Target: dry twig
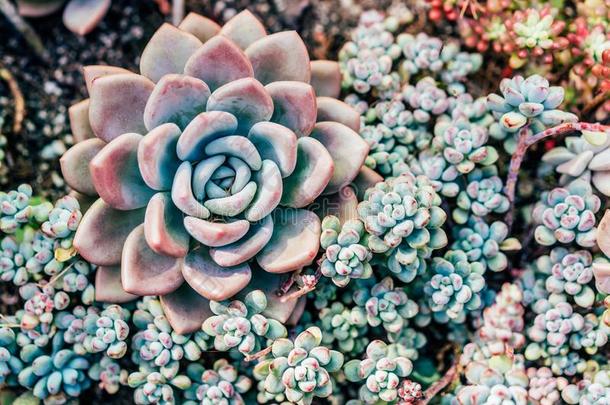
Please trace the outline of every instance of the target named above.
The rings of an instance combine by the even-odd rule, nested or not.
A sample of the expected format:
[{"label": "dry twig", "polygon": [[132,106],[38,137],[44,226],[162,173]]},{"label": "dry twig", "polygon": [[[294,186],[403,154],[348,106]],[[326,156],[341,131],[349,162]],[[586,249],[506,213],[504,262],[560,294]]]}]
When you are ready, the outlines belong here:
[{"label": "dry twig", "polygon": [[11,1],[7,0],[0,0],[0,11],[23,37],[39,58],[47,63],[48,59],[48,54],[40,38],[31,26],[19,15],[17,10]]},{"label": "dry twig", "polygon": [[25,116],[25,102],[24,97],[16,80],[9,70],[0,65],[0,79],[4,80],[7,84],[12,95],[14,99],[14,105],[15,107],[12,131],[14,134],[18,134],[21,131],[22,127],[23,120]]}]

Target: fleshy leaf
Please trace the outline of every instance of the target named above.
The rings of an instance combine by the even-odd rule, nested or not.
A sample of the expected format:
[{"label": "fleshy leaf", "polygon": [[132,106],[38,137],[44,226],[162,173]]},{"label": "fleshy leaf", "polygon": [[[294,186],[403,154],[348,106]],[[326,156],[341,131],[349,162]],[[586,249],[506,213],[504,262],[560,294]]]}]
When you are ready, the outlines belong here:
[{"label": "fleshy leaf", "polygon": [[346,186],[336,193],[322,197],[319,201],[319,210],[316,210],[319,217],[323,218],[330,215],[333,215],[339,218],[341,224],[349,220],[358,219],[357,204],[358,206],[358,199],[355,192],[351,186]]},{"label": "fleshy leaf", "polygon": [[77,143],[95,137],[95,135],[89,121],[89,107],[90,101],[89,99],[85,99],[71,106],[68,110],[71,131],[74,138],[74,143]]},{"label": "fleshy leaf", "polygon": [[144,234],[144,225],[142,224],[134,229],[129,235],[125,242],[122,254],[121,265],[121,280],[125,291],[139,296],[156,295],[164,295],[174,291],[184,282],[182,271],[183,259],[160,255],[151,250],[146,241]]},{"label": "fleshy leaf", "polygon": [[118,137],[104,147],[91,161],[89,165],[92,179],[96,190],[102,199],[114,208],[124,210],[130,210],[144,207],[155,192],[147,186],[140,173],[137,156],[138,146],[143,137],[134,133],[127,133]]},{"label": "fleshy leaf", "polygon": [[43,2],[29,1],[20,1],[16,2],[18,9],[17,9],[20,16],[25,17],[40,17],[44,16],[49,15],[60,9],[64,5],[65,0],[48,0]]},{"label": "fleshy leaf", "polygon": [[193,53],[202,46],[201,41],[191,34],[181,30],[167,23],[165,23],[158,29],[147,44],[141,55],[140,64],[140,73],[155,82],[159,81],[164,75],[174,73],[182,73],[186,63]]},{"label": "fleshy leaf", "polygon": [[247,220],[251,222],[256,222],[268,215],[277,207],[281,199],[283,188],[281,173],[276,164],[270,160],[264,160],[261,169],[254,174],[254,179],[258,187],[256,194],[244,215]]},{"label": "fleshy leaf", "polygon": [[224,85],[213,92],[208,100],[207,107],[207,111],[224,111],[232,114],[238,119],[238,132],[246,134],[255,123],[262,121],[268,121],[271,117],[273,113],[273,101],[263,85],[255,79],[251,78],[243,78]]},{"label": "fleshy leaf", "polygon": [[200,114],[193,119],[183,132],[178,141],[177,148],[177,154],[181,161],[198,161],[202,159],[202,152],[204,147],[209,143],[214,140],[225,136],[234,134],[237,128],[237,120],[235,116],[227,112],[221,111],[213,111]]},{"label": "fleshy leaf", "polygon": [[217,36],[212,38],[208,41],[192,55],[186,63],[184,70],[185,74],[198,78],[204,81],[209,87],[213,91],[226,84],[238,79],[250,77],[254,77],[254,72],[251,64],[244,52],[233,42],[225,37],[221,36]]},{"label": "fleshy leaf", "polygon": [[324,191],[324,194],[331,194],[336,192],[351,182],[358,174],[368,154],[369,146],[367,142],[354,131],[345,125],[335,122],[330,122],[326,121],[317,123],[312,133],[311,137],[319,141],[323,144],[330,154],[334,163],[334,170],[330,181],[327,187]]},{"label": "fleshy leaf", "polygon": [[190,12],[177,27],[181,30],[187,32],[195,36],[203,43],[207,42],[209,39],[218,34],[221,28],[217,23],[199,14],[192,12]]},{"label": "fleshy leaf", "polygon": [[89,119],[94,133],[104,141],[109,142],[122,134],[130,132],[141,133],[146,131],[143,119],[144,108],[154,87],[153,83],[145,77],[132,73],[128,74],[113,74],[99,77],[92,81],[90,93]]},{"label": "fleshy leaf", "polygon": [[200,218],[208,218],[210,214],[209,210],[197,201],[194,196],[191,185],[192,169],[190,162],[183,162],[179,167],[174,179],[171,196],[174,203],[183,213]]},{"label": "fleshy leaf", "polygon": [[277,208],[273,215],[275,224],[272,238],[256,257],[259,264],[264,270],[273,273],[283,273],[296,270],[311,264],[315,258],[319,249],[321,228],[320,220],[317,215],[310,211],[302,209],[289,209]]},{"label": "fleshy leaf", "polygon": [[204,203],[204,206],[213,214],[223,217],[234,217],[243,212],[250,204],[256,194],[258,186],[254,181],[251,181],[237,193],[224,197],[207,199]]},{"label": "fleshy leaf", "polygon": [[360,119],[360,114],[351,106],[339,100],[328,97],[317,97],[317,122],[328,121],[333,121],[341,123],[347,126],[356,132],[359,132],[361,124]]},{"label": "fleshy leaf", "polygon": [[157,193],[152,198],[147,206],[144,224],[144,229],[145,237],[149,247],[158,254],[175,257],[184,257],[188,253],[189,245],[189,236],[184,227],[183,223],[182,214],[175,206],[172,201],[169,193]]},{"label": "fleshy leaf", "polygon": [[194,217],[186,216],[183,221],[185,228],[190,235],[204,245],[210,247],[217,247],[226,245],[237,241],[247,234],[251,224],[245,220],[239,220],[224,223],[207,221]]},{"label": "fleshy leaf", "polygon": [[342,77],[339,64],[338,62],[327,60],[317,60],[315,61],[311,61],[311,78],[310,83],[314,87],[317,97],[323,97],[338,98],[340,94]]},{"label": "fleshy leaf", "polygon": [[356,192],[357,197],[360,201],[364,200],[364,195],[367,189],[374,187],[378,183],[382,182],[384,179],[380,174],[366,166],[362,166],[358,174],[353,182],[353,186]]},{"label": "fleshy leaf", "polygon": [[282,31],[264,37],[249,45],[245,52],[252,64],[254,71],[254,75],[258,80],[264,84],[279,81],[297,81],[309,83],[311,75],[309,58],[307,49],[302,39],[296,31]]},{"label": "fleshy leaf", "polygon": [[206,83],[197,78],[183,75],[173,74],[169,74],[162,77],[156,85],[146,105],[144,112],[144,121],[146,128],[150,130],[164,123],[174,123],[181,129],[185,128],[195,116],[204,111],[208,98],[211,93]]},{"label": "fleshy leaf", "polygon": [[63,23],[69,30],[79,35],[86,35],[94,29],[105,16],[111,4],[111,0],[70,0],[63,13]]},{"label": "fleshy leaf", "polygon": [[161,191],[170,189],[171,188],[174,175],[180,163],[176,155],[176,147],[180,134],[180,130],[175,124],[169,123],[157,127],[150,131],[139,143],[137,153],[137,157],[140,173],[145,183],[152,189]]},{"label": "fleshy leaf", "polygon": [[610,210],[606,210],[597,228],[597,235],[596,237],[598,246],[603,253],[610,258]]},{"label": "fleshy leaf", "polygon": [[281,173],[282,177],[290,175],[296,166],[297,138],[294,132],[284,126],[271,122],[259,122],[252,127],[248,135],[248,137],[256,147],[262,159],[267,159],[275,162]]},{"label": "fleshy leaf", "polygon": [[212,259],[219,265],[223,267],[229,267],[238,265],[247,261],[253,257],[268,243],[272,236],[274,226],[271,216],[267,216],[259,222],[251,225],[248,233],[238,241],[229,245],[210,249],[209,253]]},{"label": "fleshy leaf", "polygon": [[123,288],[121,282],[120,266],[99,266],[96,271],[95,280],[95,301],[99,302],[120,304],[128,302],[138,298],[138,296],[126,292]]},{"label": "fleshy leaf", "polygon": [[61,168],[64,179],[69,186],[79,192],[88,195],[97,195],[90,172],[89,165],[90,161],[101,151],[105,144],[101,139],[93,138],[78,143],[65,152],[60,159]]},{"label": "fleshy leaf", "polygon": [[126,69],[119,67],[104,65],[89,65],[83,67],[83,74],[88,93],[91,94],[92,84],[94,80],[100,77],[117,74],[129,74],[134,73]]},{"label": "fleshy leaf", "polygon": [[113,209],[101,199],[97,199],[85,213],[76,231],[73,244],[84,259],[94,264],[107,266],[118,265],[120,261],[124,242],[133,229],[144,221],[144,209],[129,211],[124,211]]},{"label": "fleshy leaf", "polygon": [[284,192],[282,197],[281,204],[287,206],[295,208],[301,208],[306,206],[313,202],[324,190],[328,184],[332,176],[334,167],[333,159],[322,143],[310,137],[303,137],[298,139],[297,156],[297,163],[295,169],[291,175],[284,179]]},{"label": "fleshy leaf", "polygon": [[214,315],[209,307],[209,301],[194,290],[186,282],[181,287],[175,291],[160,298],[161,305],[164,313],[175,332],[182,335],[193,333],[199,330],[205,320]]},{"label": "fleshy leaf", "polygon": [[610,294],[610,264],[608,263],[598,262],[600,263],[593,263],[593,272],[595,279],[596,287],[599,292],[603,294]]},{"label": "fleshy leaf", "polygon": [[211,259],[205,247],[200,248],[192,251],[186,256],[182,272],[185,279],[192,288],[205,298],[216,301],[221,301],[231,297],[241,290],[250,282],[251,276],[250,266],[246,263],[234,267],[220,266]]},{"label": "fleshy leaf", "polygon": [[242,49],[246,49],[250,44],[263,37],[266,36],[266,31],[262,23],[248,10],[244,10],[233,17],[223,25],[220,31],[220,34],[228,38],[234,42]]},{"label": "fleshy leaf", "polygon": [[260,170],[262,163],[261,157],[254,144],[247,137],[236,135],[222,137],[211,142],[205,146],[205,155],[210,156],[220,155],[227,156],[232,156],[238,158],[249,166],[251,170]]},{"label": "fleshy leaf", "polygon": [[271,121],[282,125],[294,131],[297,137],[306,136],[310,134],[316,122],[317,110],[316,99],[314,90],[309,84],[295,81],[277,81],[269,84],[265,86],[273,101],[273,114]]}]

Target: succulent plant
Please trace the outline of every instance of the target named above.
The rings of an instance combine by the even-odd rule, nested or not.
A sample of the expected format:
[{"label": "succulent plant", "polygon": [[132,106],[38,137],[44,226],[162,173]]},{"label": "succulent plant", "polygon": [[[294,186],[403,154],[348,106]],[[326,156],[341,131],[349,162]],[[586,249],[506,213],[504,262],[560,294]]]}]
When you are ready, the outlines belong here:
[{"label": "succulent plant", "polygon": [[41,230],[49,237],[53,239],[61,239],[60,245],[64,249],[69,249],[72,245],[72,239],[82,217],[80,209],[80,205],[77,199],[69,195],[63,197],[57,201],[53,209],[49,212],[48,219],[41,226]]},{"label": "succulent plant", "polygon": [[437,87],[435,80],[430,77],[424,77],[418,81],[416,85],[405,85],[402,89],[402,96],[404,100],[413,110],[413,118],[417,124],[426,124],[434,117],[443,114],[449,107],[449,100],[445,91]]},{"label": "succulent plant", "polygon": [[487,129],[471,123],[463,118],[459,118],[455,121],[441,121],[437,123],[434,129],[435,136],[433,139],[433,146],[438,150],[442,152],[443,156],[449,165],[453,165],[459,173],[466,174],[472,172],[477,164],[484,166],[492,165],[498,158],[497,152],[493,146],[486,145],[489,137]]},{"label": "succulent plant", "polygon": [[17,0],[18,11],[22,16],[29,17],[43,17],[52,14],[61,8],[66,3],[62,17],[65,27],[76,34],[81,35],[86,35],[94,29],[105,16],[111,5],[111,0]]},{"label": "succulent plant", "polygon": [[415,317],[418,311],[418,306],[416,302],[409,299],[404,289],[398,287],[394,287],[394,280],[390,277],[386,277],[376,284],[369,288],[360,288],[353,293],[353,300],[357,306],[352,309],[352,316],[355,317],[356,323],[369,325],[373,327],[381,326],[390,333],[398,334],[408,322],[408,319]]},{"label": "succulent plant", "polygon": [[574,298],[574,302],[579,306],[585,308],[589,308],[593,303],[595,299],[595,293],[590,285],[593,278],[593,270],[592,265],[593,259],[591,253],[585,250],[580,250],[571,252],[563,247],[557,247],[552,249],[549,255],[543,255],[536,260],[536,268],[547,276],[545,283],[547,291],[554,294],[566,294]]},{"label": "succulent plant", "polygon": [[568,383],[566,379],[561,377],[556,378],[548,367],[541,367],[539,368],[528,368],[527,372],[529,380],[528,394],[529,398],[537,404],[544,405],[551,405],[560,402],[561,396],[561,392]]},{"label": "succulent plant", "polygon": [[24,366],[22,361],[17,355],[16,340],[16,335],[12,329],[6,327],[0,326],[0,386],[13,386],[17,384],[17,375],[20,373]]},{"label": "succulent plant", "polygon": [[564,99],[564,89],[559,86],[550,86],[548,81],[539,75],[532,75],[526,79],[521,76],[516,76],[511,79],[505,78],[500,83],[501,96],[497,94],[490,94],[487,99],[489,108],[500,123],[502,130],[513,133],[528,125],[536,132],[545,128],[565,122],[574,122],[578,120],[574,114],[557,109]]},{"label": "succulent plant", "polygon": [[527,61],[527,57],[538,57],[545,63],[551,63],[553,59],[553,52],[565,49],[568,45],[568,40],[561,35],[566,25],[564,21],[554,19],[553,12],[551,7],[545,7],[540,9],[532,8],[516,11],[511,18],[505,22],[509,34],[512,39],[515,53],[511,56],[510,63],[511,67],[516,69],[522,67]]},{"label": "succulent plant", "polygon": [[584,350],[587,354],[594,355],[607,344],[610,333],[610,327],[599,321],[601,320],[593,313],[589,313],[584,316],[584,326],[574,334],[570,336],[570,347],[575,350]]},{"label": "succulent plant", "polygon": [[401,47],[405,60],[400,68],[412,75],[416,74],[423,70],[433,72],[437,72],[442,69],[444,62],[441,57],[443,42],[439,38],[431,37],[424,33],[420,33],[414,36],[413,35],[404,33],[397,36],[397,44]]},{"label": "succulent plant", "polygon": [[191,381],[187,375],[178,375],[168,378],[162,373],[146,366],[140,366],[139,371],[131,373],[128,378],[128,385],[135,389],[134,396],[134,402],[137,404],[158,404],[167,405],[175,403],[176,397],[174,393],[174,387],[183,390],[188,389],[191,385]]},{"label": "succulent plant", "polygon": [[350,353],[350,356],[356,356],[363,352],[366,346],[367,338],[368,326],[362,322],[358,313],[355,313],[340,302],[334,302],[329,307],[323,308],[320,312],[320,328],[323,332],[322,343],[328,346],[339,348],[343,353]]},{"label": "succulent plant", "polygon": [[277,339],[272,346],[272,359],[263,360],[255,366],[254,374],[257,379],[264,380],[264,391],[272,395],[284,393],[288,401],[301,405],[310,405],[315,397],[327,398],[332,392],[333,386],[330,374],[339,370],[343,364],[343,354],[320,345],[322,337],[320,329],[316,327],[310,327],[298,335],[293,342],[287,339]]},{"label": "succulent plant", "polygon": [[355,382],[366,381],[360,386],[359,393],[360,399],[366,404],[374,404],[380,401],[390,404],[402,403],[399,397],[399,389],[403,397],[411,394],[413,388],[404,385],[403,383],[410,374],[413,368],[411,361],[394,353],[386,343],[380,340],[374,340],[367,346],[366,353],[366,358],[363,360],[352,360],[346,363],[344,367],[344,371],[347,379],[351,382]]},{"label": "succulent plant", "polygon": [[54,319],[54,325],[61,331],[62,335],[63,341],[69,345],[71,345],[71,349],[78,355],[85,355],[90,352],[85,348],[84,344],[85,340],[88,336],[87,331],[85,328],[85,320],[88,318],[93,318],[98,317],[100,311],[97,307],[77,305],[69,311],[65,310],[58,313]]},{"label": "succulent plant", "polygon": [[47,220],[49,212],[52,208],[52,204],[48,203],[42,203],[36,204],[36,199],[32,197],[33,189],[27,184],[22,184],[17,189],[7,192],[0,192],[0,230],[7,234],[11,234],[15,232],[20,224],[28,223],[32,220],[41,223]]},{"label": "succulent plant", "polygon": [[332,215],[324,218],[322,222],[322,233],[320,239],[320,246],[325,250],[324,259],[320,265],[320,269],[323,275],[332,279],[333,283],[340,287],[344,287],[349,283],[351,279],[366,279],[372,276],[372,268],[369,262],[373,256],[365,242],[365,231],[363,222],[359,220],[349,220],[342,224],[337,216]]},{"label": "succulent plant", "polygon": [[561,393],[561,397],[567,404],[591,405],[595,404],[606,405],[610,402],[610,376],[608,370],[600,370],[593,376],[592,380],[583,380],[578,384],[571,384],[565,387]]},{"label": "succulent plant", "polygon": [[452,216],[455,222],[459,224],[466,224],[470,218],[475,221],[479,218],[484,217],[492,213],[506,213],[510,206],[509,199],[503,194],[503,183],[499,176],[495,165],[475,170],[468,176],[468,183],[466,190],[459,192],[457,200],[457,208],[453,209]]},{"label": "succulent plant", "polygon": [[428,180],[422,176],[415,176],[408,172],[396,178],[376,184],[374,188],[368,189],[365,194],[365,199],[358,206],[358,212],[367,230],[371,235],[368,239],[368,247],[375,253],[384,252],[396,247],[404,240],[412,249],[439,249],[447,244],[447,238],[441,227],[446,218],[446,214],[440,207],[440,198]]},{"label": "succulent plant", "polygon": [[268,318],[261,314],[267,308],[267,300],[265,294],[260,290],[253,290],[246,295],[243,302],[237,300],[229,302],[222,302],[210,301],[210,307],[214,315],[204,321],[202,327],[203,331],[214,338],[214,346],[217,350],[226,351],[235,348],[241,353],[245,355],[251,354],[261,349],[261,344],[267,340],[272,341],[279,338],[286,338],[287,330],[281,323],[274,319]]},{"label": "succulent plant", "polygon": [[98,382],[98,386],[106,392],[112,395],[117,393],[121,385],[126,384],[126,370],[122,369],[119,363],[107,356],[103,356],[98,362],[94,363],[89,370],[88,374],[91,379]]},{"label": "succulent plant", "polygon": [[34,285],[26,294],[21,294],[26,301],[24,305],[24,312],[20,322],[21,330],[28,331],[39,332],[44,335],[49,334],[51,337],[54,317],[57,312],[66,308],[70,303],[70,297],[64,292],[55,290],[52,285],[47,284],[40,288]]},{"label": "succulent plant", "polygon": [[582,136],[578,137],[574,136],[565,138],[565,146],[557,146],[545,153],[542,159],[545,163],[552,165],[558,173],[562,174],[561,181],[563,185],[577,178],[584,180],[590,179],[591,183],[600,192],[606,196],[610,196],[610,168],[608,168],[607,162],[610,155],[610,138],[603,132],[598,133],[584,132]]},{"label": "succulent plant", "polygon": [[538,243],[545,246],[549,246],[559,243],[567,244],[573,242],[583,247],[591,247],[595,245],[596,235],[596,220],[595,216],[601,205],[601,199],[593,193],[591,185],[583,180],[578,180],[571,183],[565,188],[559,187],[547,192],[542,193],[541,200],[537,204],[533,213],[533,220],[539,224],[535,232],[535,238]]},{"label": "succulent plant", "polygon": [[464,323],[468,311],[480,309],[482,305],[481,293],[485,286],[485,280],[482,275],[486,269],[480,262],[470,262],[466,253],[460,250],[450,250],[442,257],[435,257],[430,267],[431,277],[424,287],[424,292],[428,299],[429,306],[437,320],[444,323],[451,321],[457,323]]},{"label": "succulent plant", "polygon": [[251,380],[247,377],[239,374],[238,370],[225,359],[219,359],[214,362],[212,369],[206,369],[200,364],[196,363],[188,364],[187,373],[193,382],[189,389],[186,390],[184,395],[187,401],[182,402],[186,405],[206,404],[213,404],[220,403],[230,405],[242,405],[246,403],[241,395],[248,391],[252,384]]},{"label": "succulent plant", "polygon": [[13,236],[5,236],[0,243],[2,250],[0,260],[0,279],[5,282],[11,282],[18,286],[24,285],[32,278],[41,277],[40,272],[42,269],[39,263],[34,257],[35,253],[32,245],[36,234],[33,228],[26,227],[19,241]]},{"label": "succulent plant", "polygon": [[49,355],[32,352],[25,356],[22,351],[22,359],[30,364],[22,369],[18,376],[19,384],[27,388],[32,389],[33,395],[47,403],[61,403],[71,397],[77,397],[92,384],[86,373],[90,365],[86,357],[78,355],[69,349],[56,349]]},{"label": "succulent plant", "polygon": [[[328,62],[310,62],[303,42],[294,31],[267,35],[261,23],[246,10],[221,27],[203,17],[192,14],[178,28],[165,24],[155,33],[142,54],[139,75],[114,67],[86,66],[85,77],[90,93],[88,111],[78,123],[90,125],[96,137],[79,142],[62,156],[62,171],[67,183],[81,193],[101,196],[84,215],[73,242],[83,259],[107,268],[120,265],[121,284],[127,294],[165,296],[162,303],[168,312],[191,311],[191,317],[168,317],[181,332],[194,332],[196,323],[178,325],[179,319],[201,318],[200,305],[179,306],[177,290],[184,281],[202,297],[218,301],[230,298],[245,287],[253,277],[249,261],[254,258],[268,279],[292,271],[311,263],[319,247],[320,219],[311,211],[304,209],[322,194],[334,194],[356,177],[367,155],[369,146],[357,133],[360,123],[359,115],[347,105],[330,97],[339,91],[338,65]],[[102,291],[107,285],[97,285],[98,294],[118,295],[119,291]],[[203,28],[216,35],[203,37]],[[190,293],[189,299],[201,299]]]},{"label": "succulent plant", "polygon": [[117,359],[124,356],[128,348],[126,341],[130,331],[127,323],[130,315],[129,311],[117,305],[110,305],[99,314],[91,314],[85,317],[83,324],[87,334],[83,344],[87,351],[91,353],[105,352],[109,358]]},{"label": "succulent plant", "polygon": [[508,238],[509,228],[504,222],[498,221],[489,224],[477,217],[472,217],[465,226],[454,229],[454,242],[451,247],[453,250],[461,250],[465,252],[470,262],[480,262],[488,269],[495,272],[503,271],[508,265],[508,260],[503,251],[510,250],[515,250],[520,248],[520,244],[516,238]]}]

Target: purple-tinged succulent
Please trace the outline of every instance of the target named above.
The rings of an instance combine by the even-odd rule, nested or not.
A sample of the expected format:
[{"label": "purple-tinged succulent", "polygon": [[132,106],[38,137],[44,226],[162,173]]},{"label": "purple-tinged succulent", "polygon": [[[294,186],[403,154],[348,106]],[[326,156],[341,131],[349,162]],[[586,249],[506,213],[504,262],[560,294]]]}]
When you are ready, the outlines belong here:
[{"label": "purple-tinged succulent", "polygon": [[51,239],[61,239],[61,247],[68,250],[72,245],[72,239],[82,217],[80,209],[80,205],[77,199],[68,195],[58,200],[53,208],[49,213],[48,220],[41,225],[41,231]]},{"label": "purple-tinged succulent", "polygon": [[583,180],[576,180],[564,188],[556,188],[548,192],[543,193],[533,212],[534,221],[539,224],[535,232],[535,238],[538,243],[545,246],[550,246],[556,243],[568,244],[573,242],[583,247],[593,247],[596,242],[596,220],[595,215],[601,207],[601,199],[594,194],[591,185]]},{"label": "purple-tinged succulent", "polygon": [[320,312],[320,319],[319,326],[323,333],[322,343],[328,346],[336,347],[345,353],[349,353],[356,355],[363,352],[367,344],[367,334],[369,330],[368,325],[362,321],[360,314],[356,314],[340,302],[334,302],[329,307],[323,308]]},{"label": "purple-tinged succulent", "polygon": [[424,77],[418,81],[415,86],[407,84],[402,88],[402,97],[407,104],[413,109],[413,118],[417,124],[427,124],[434,117],[439,116],[444,113],[449,107],[449,100],[445,91],[438,87],[434,79],[430,77]]},{"label": "purple-tinged succulent", "polygon": [[246,403],[241,395],[247,392],[252,387],[252,381],[247,377],[239,374],[238,370],[225,359],[220,359],[214,362],[212,369],[206,369],[201,364],[195,363],[189,364],[187,370],[187,374],[193,382],[190,388],[186,390],[184,396],[188,400],[182,403],[185,405],[210,404],[245,405]]},{"label": "purple-tinged succulent", "polygon": [[465,224],[471,218],[481,218],[493,213],[504,213],[508,211],[510,204],[508,199],[503,192],[503,184],[502,180],[498,175],[497,166],[489,166],[480,169],[476,169],[468,175],[468,184],[465,190],[460,192],[457,199],[457,207],[452,213],[453,219],[459,224]]},{"label": "purple-tinged succulent", "polygon": [[89,124],[95,136],[78,143],[61,158],[63,177],[76,191],[100,197],[84,215],[73,242],[82,257],[97,265],[106,279],[117,279],[119,272],[123,291],[98,282],[98,294],[115,301],[127,299],[124,293],[161,296],[170,322],[182,332],[194,332],[196,322],[185,321],[202,318],[203,299],[187,293],[188,297],[201,303],[188,305],[184,294],[175,292],[185,282],[203,298],[216,301],[230,298],[254,281],[265,278],[268,289],[279,283],[279,275],[311,264],[319,249],[320,219],[306,208],[320,196],[334,194],[355,179],[370,149],[358,134],[361,119],[351,107],[333,98],[340,89],[332,73],[339,65],[326,61],[310,62],[305,46],[296,32],[269,34],[252,14],[244,10],[221,27],[201,16],[191,15],[178,28],[165,24],[156,32],[142,53],[139,75],[117,67],[95,66],[85,67],[85,78],[90,95],[88,107],[74,123]]},{"label": "purple-tinged succulent", "polygon": [[525,337],[522,333],[524,329],[524,318],[525,310],[523,304],[523,292],[518,285],[505,283],[496,297],[494,303],[483,311],[483,325],[477,330],[477,337],[491,347],[500,345],[505,347],[507,346],[515,349],[519,349],[525,345]]},{"label": "purple-tinged succulent", "polygon": [[92,365],[88,372],[89,377],[93,380],[98,382],[98,386],[107,393],[112,395],[117,393],[121,385],[126,384],[127,374],[126,376],[127,370],[122,369],[119,363],[104,355],[100,360]]},{"label": "purple-tinged succulent", "polygon": [[127,382],[130,387],[135,389],[134,394],[134,403],[139,405],[158,404],[174,404],[177,396],[174,393],[174,388],[182,390],[188,389],[192,383],[189,377],[185,375],[176,375],[169,377],[153,368],[152,369],[145,365],[140,367],[139,371],[129,374]]},{"label": "purple-tinged succulent", "polygon": [[14,386],[17,382],[17,376],[24,366],[22,360],[17,356],[16,343],[16,336],[14,331],[6,327],[0,327],[0,386]]},{"label": "purple-tinged succulent", "polygon": [[538,405],[553,405],[559,403],[561,398],[561,391],[567,386],[568,382],[564,377],[555,377],[552,372],[548,367],[534,368],[532,367],[527,370],[529,381],[528,393],[529,399]]},{"label": "purple-tinged succulent", "polygon": [[52,204],[47,202],[36,204],[35,200],[32,196],[32,188],[27,184],[22,184],[15,190],[8,192],[0,192],[0,230],[7,234],[12,234],[18,229],[19,225],[33,221],[41,223],[47,220],[49,213],[53,208]]},{"label": "purple-tinged succulent", "polygon": [[604,369],[595,373],[592,379],[585,379],[580,381],[576,384],[571,384],[565,387],[561,394],[562,399],[568,404],[589,405],[606,405],[610,404],[610,370]]},{"label": "purple-tinged succulent", "polygon": [[88,315],[84,320],[84,327],[87,333],[87,337],[83,340],[83,345],[89,353],[95,353],[104,352],[110,358],[117,359],[123,357],[126,353],[128,347],[126,341],[130,331],[127,322],[130,316],[129,311],[117,305],[110,305],[99,314]]}]

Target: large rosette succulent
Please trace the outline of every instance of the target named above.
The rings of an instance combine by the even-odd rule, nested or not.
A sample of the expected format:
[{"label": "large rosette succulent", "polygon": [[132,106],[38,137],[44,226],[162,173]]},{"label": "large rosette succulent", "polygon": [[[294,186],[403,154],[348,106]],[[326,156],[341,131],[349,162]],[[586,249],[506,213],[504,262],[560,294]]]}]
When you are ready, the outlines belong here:
[{"label": "large rosette succulent", "polygon": [[[81,140],[61,157],[62,170],[67,183],[80,193],[99,197],[84,215],[73,244],[85,259],[100,266],[96,278],[97,300],[120,302],[137,296],[160,295],[171,325],[182,334],[199,328],[207,307],[196,300],[226,300],[251,284],[262,284],[268,289],[279,283],[277,274],[290,272],[312,263],[319,249],[320,219],[308,208],[319,196],[335,194],[356,177],[368,153],[368,144],[358,135],[359,113],[335,98],[341,88],[338,64],[327,61],[310,62],[305,45],[296,32],[283,32],[267,35],[263,26],[252,14],[244,10],[221,27],[200,15],[190,14],[177,28],[166,23],[156,32],[142,53],[139,75],[117,67],[89,66],[84,71],[90,98],[72,107],[70,112],[75,139]],[[269,305],[284,310],[283,321],[290,315],[285,305]]]}]

